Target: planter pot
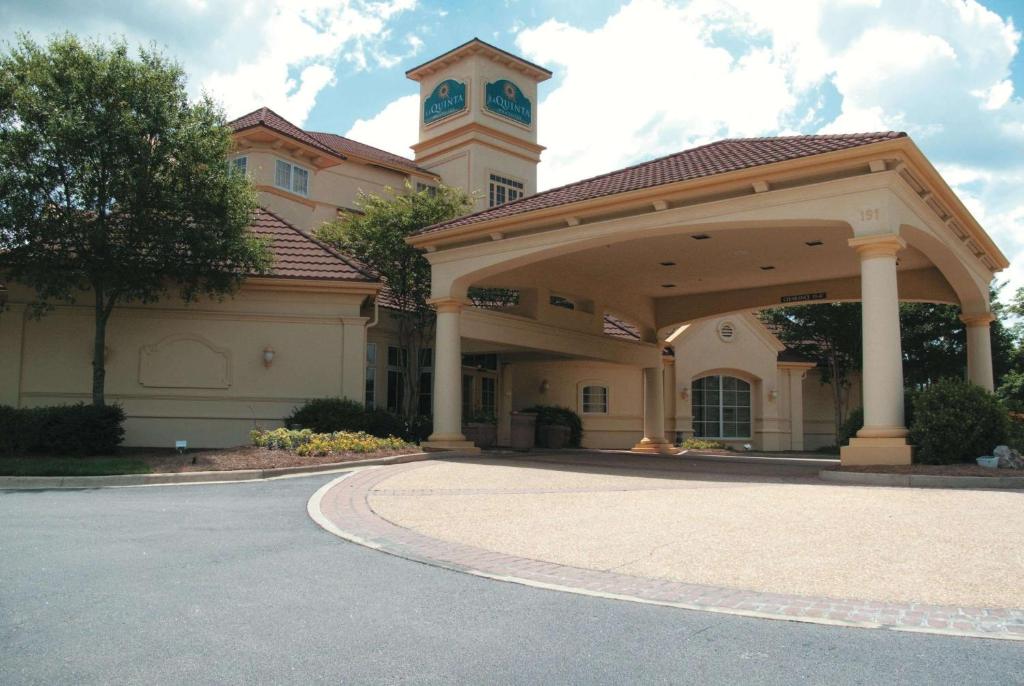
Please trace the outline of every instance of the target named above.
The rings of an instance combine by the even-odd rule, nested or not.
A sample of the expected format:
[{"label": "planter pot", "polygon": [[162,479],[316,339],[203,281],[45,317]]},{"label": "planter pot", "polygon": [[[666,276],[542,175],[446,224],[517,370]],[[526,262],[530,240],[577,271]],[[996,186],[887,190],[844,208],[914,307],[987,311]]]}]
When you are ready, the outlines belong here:
[{"label": "planter pot", "polygon": [[539,426],[537,430],[538,438],[538,443],[541,447],[546,448],[560,449],[568,447],[571,439],[571,431],[570,427],[562,425],[553,424]]},{"label": "planter pot", "polygon": [[525,451],[533,448],[535,444],[536,426],[537,415],[535,413],[511,412],[511,447],[515,450]]},{"label": "planter pot", "polygon": [[987,456],[983,457],[976,458],[977,463],[982,467],[991,468],[998,468],[999,457]]},{"label": "planter pot", "polygon": [[497,441],[497,428],[495,424],[485,423],[468,423],[463,426],[463,433],[468,441],[472,441],[478,448],[491,448],[495,446]]}]

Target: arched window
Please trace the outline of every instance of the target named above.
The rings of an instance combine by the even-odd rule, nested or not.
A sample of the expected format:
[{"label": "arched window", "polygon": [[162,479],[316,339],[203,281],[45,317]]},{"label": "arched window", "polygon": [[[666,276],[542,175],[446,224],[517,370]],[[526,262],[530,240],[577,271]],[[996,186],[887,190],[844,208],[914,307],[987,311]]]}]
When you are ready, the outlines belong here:
[{"label": "arched window", "polygon": [[692,401],[694,436],[712,438],[749,438],[751,434],[751,395],[750,384],[740,379],[728,376],[713,375],[696,379],[692,385]]}]

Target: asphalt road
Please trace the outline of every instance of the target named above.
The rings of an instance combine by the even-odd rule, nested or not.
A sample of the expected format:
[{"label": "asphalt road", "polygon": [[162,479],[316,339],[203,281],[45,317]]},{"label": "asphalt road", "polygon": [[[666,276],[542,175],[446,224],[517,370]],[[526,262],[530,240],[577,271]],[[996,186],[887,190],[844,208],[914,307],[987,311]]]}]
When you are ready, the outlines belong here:
[{"label": "asphalt road", "polygon": [[306,499],[332,477],[320,476],[253,483],[35,492],[0,492],[0,684],[419,683],[525,684],[656,683],[739,684],[1024,684],[1024,643],[921,635],[741,618],[586,597],[507,584],[421,565],[347,543],[320,529],[306,515]]}]

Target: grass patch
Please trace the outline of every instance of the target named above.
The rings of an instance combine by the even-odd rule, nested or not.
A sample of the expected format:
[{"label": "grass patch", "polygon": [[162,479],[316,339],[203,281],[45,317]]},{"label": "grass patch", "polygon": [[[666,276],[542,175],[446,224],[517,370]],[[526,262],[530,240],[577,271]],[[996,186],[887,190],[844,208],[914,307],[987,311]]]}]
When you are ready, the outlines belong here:
[{"label": "grass patch", "polygon": [[143,474],[151,472],[151,468],[141,459],[133,457],[0,457],[0,476],[95,476],[125,474]]}]

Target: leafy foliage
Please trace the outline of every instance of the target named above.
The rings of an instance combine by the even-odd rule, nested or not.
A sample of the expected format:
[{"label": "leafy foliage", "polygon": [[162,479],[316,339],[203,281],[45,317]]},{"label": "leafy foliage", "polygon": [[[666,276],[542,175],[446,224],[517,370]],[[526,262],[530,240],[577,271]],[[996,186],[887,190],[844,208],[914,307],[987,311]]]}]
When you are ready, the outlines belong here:
[{"label": "leafy foliage", "polygon": [[727,445],[719,441],[714,440],[690,437],[685,440],[681,443],[680,447],[687,450],[724,450],[729,449]]},{"label": "leafy foliage", "polygon": [[273,450],[286,450],[302,456],[319,456],[348,453],[366,453],[407,449],[413,447],[401,439],[392,437],[388,438],[377,437],[364,432],[349,432],[315,433],[309,430],[292,430],[283,428],[270,431],[252,431],[250,437],[254,446],[267,448]]},{"label": "leafy foliage", "polygon": [[129,302],[153,303],[174,289],[186,302],[203,295],[217,297],[235,290],[246,275],[266,271],[271,261],[265,246],[245,231],[255,204],[255,193],[244,176],[230,172],[225,161],[233,143],[221,110],[206,98],[190,104],[181,68],[152,50],[141,50],[134,60],[123,40],[108,47],[64,35],[42,47],[23,35],[11,51],[0,56],[0,268],[12,279],[33,288],[38,298],[33,311],[40,316],[57,301],[71,301],[88,291],[95,313],[93,403],[104,404],[105,370],[103,356],[106,326],[114,306]]},{"label": "leafy foliage", "polygon": [[1011,412],[1024,412],[1024,372],[1013,370],[1003,376],[1002,383],[996,390],[996,395]]},{"label": "leafy foliage", "polygon": [[361,212],[323,225],[316,232],[317,238],[361,260],[383,279],[398,328],[399,347],[407,351],[402,360],[406,388],[403,394],[403,415],[412,418],[419,394],[420,376],[413,367],[420,358],[420,350],[433,341],[435,316],[433,309],[428,303],[431,289],[431,273],[429,264],[421,251],[407,244],[405,239],[423,228],[462,215],[472,207],[472,199],[461,189],[443,186],[417,192],[407,183],[402,193],[391,190],[383,196],[362,194],[356,204]]},{"label": "leafy foliage", "polygon": [[344,398],[322,398],[308,401],[294,411],[284,422],[289,429],[305,429],[318,433],[347,432],[361,432],[380,437],[397,437],[414,440],[421,438],[418,434],[422,431],[422,420],[415,425],[392,413],[380,408],[367,408],[358,402]]},{"label": "leafy foliage", "polygon": [[909,442],[917,446],[914,460],[927,464],[948,464],[971,461],[980,456],[990,455],[995,447],[1008,441],[1010,428],[1008,413],[995,396],[978,386],[956,379],[943,379],[916,394],[913,402],[914,416],[910,426]]},{"label": "leafy foliage", "polygon": [[535,413],[537,417],[536,426],[539,428],[546,425],[559,425],[568,427],[570,431],[569,447],[580,447],[582,438],[583,430],[581,418],[573,411],[566,407],[547,405],[536,405],[522,410],[527,413]]},{"label": "leafy foliage", "polygon": [[0,405],[0,453],[9,455],[31,453],[59,456],[68,455],[92,455],[107,454],[115,451],[123,440],[125,415],[123,409],[117,405],[98,407],[79,404],[67,406],[53,406],[30,408],[15,408]]}]

